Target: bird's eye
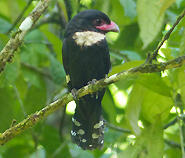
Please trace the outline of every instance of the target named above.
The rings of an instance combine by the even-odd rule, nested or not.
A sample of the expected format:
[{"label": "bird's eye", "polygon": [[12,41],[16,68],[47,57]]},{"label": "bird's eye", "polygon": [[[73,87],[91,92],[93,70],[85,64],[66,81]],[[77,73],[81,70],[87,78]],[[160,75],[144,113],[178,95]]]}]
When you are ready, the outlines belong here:
[{"label": "bird's eye", "polygon": [[101,25],[102,24],[102,20],[100,19],[96,19],[96,25]]}]

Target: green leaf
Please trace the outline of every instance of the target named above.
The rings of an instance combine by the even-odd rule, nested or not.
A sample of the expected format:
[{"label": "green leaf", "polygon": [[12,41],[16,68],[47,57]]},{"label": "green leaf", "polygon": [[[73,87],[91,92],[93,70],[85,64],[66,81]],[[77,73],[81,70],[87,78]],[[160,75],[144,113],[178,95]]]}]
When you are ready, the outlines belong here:
[{"label": "green leaf", "polygon": [[141,57],[135,52],[130,51],[126,50],[127,51],[122,51],[119,53],[126,55],[127,55],[130,60],[141,60]]},{"label": "green leaf", "polygon": [[113,124],[116,124],[116,113],[115,108],[114,101],[111,94],[109,90],[106,90],[105,94],[102,101],[102,105],[103,109],[108,116],[108,121]]},{"label": "green leaf", "polygon": [[0,104],[1,102],[0,111],[0,131],[2,132],[6,130],[6,129],[10,127],[11,124],[14,117],[14,110],[13,110],[15,105],[15,101],[14,97],[12,93],[13,89],[11,86],[7,86],[3,88],[0,88]]},{"label": "green leaf", "polygon": [[177,0],[163,0],[162,3],[162,7],[161,5],[160,12],[158,17],[159,19],[162,15],[163,17],[164,12],[168,9],[166,8],[169,8],[172,4],[173,3]]},{"label": "green leaf", "polygon": [[137,158],[140,151],[141,151],[142,147],[143,146],[144,146],[146,142],[149,137],[149,134],[147,130],[146,131],[147,127],[146,129],[142,130],[142,132],[138,135],[134,144],[135,145],[131,145],[131,143],[124,151],[119,154],[119,158]]},{"label": "green leaf", "polygon": [[180,48],[180,55],[184,55],[185,53],[185,31],[184,29],[183,34],[181,39]]},{"label": "green leaf", "polygon": [[40,86],[41,88],[43,84],[43,80],[41,74],[40,74],[33,70],[27,67],[22,66],[21,68],[22,72],[22,74],[27,82],[29,82],[33,85],[39,88]]},{"label": "green leaf", "polygon": [[171,53],[172,49],[170,48],[161,48],[160,50],[165,56],[166,60],[170,60],[171,58],[171,60],[175,58],[171,56]]},{"label": "green leaf", "polygon": [[46,156],[46,154],[44,148],[41,147],[37,149],[30,157],[31,158],[45,158]]},{"label": "green leaf", "polygon": [[74,158],[94,158],[93,154],[91,153],[93,152],[88,152],[87,150],[83,150],[80,148],[75,144],[70,143],[67,145],[69,145],[71,156]]},{"label": "green leaf", "polygon": [[[143,130],[142,131],[138,137],[137,135],[134,145],[129,145],[124,151],[119,154],[119,158],[125,157],[126,158],[137,158],[138,156],[138,155],[144,146],[146,146],[146,149],[143,150],[145,151],[144,153],[146,154],[147,158],[162,158],[163,154],[163,131],[162,124],[160,118],[160,116],[159,115],[156,119],[154,124],[152,124],[147,128],[146,128]],[[147,148],[147,152],[146,150]]]},{"label": "green leaf", "polygon": [[[0,49],[4,49],[3,48],[6,44],[8,42],[9,38],[8,36],[0,33],[0,42],[1,40],[0,45]],[[1,23],[1,17],[0,19],[0,25]],[[1,29],[1,24],[0,26],[0,31]],[[7,28],[7,27],[6,26],[6,28]],[[5,32],[6,32],[6,31],[5,30]]]},{"label": "green leaf", "polygon": [[160,117],[159,115],[155,121],[155,123],[151,125],[148,131],[149,133],[149,137],[147,141],[148,141],[147,150],[148,148],[148,158],[162,158],[163,156],[164,149],[163,138],[163,128],[162,123]]},{"label": "green leaf", "polygon": [[155,121],[157,116],[159,115],[161,116],[161,120],[163,121],[167,119],[169,115],[171,109],[174,103],[173,102],[172,98],[162,95],[159,94],[152,91],[148,89],[147,88],[143,99],[141,113],[142,117],[146,120],[151,123],[155,123],[153,122]]},{"label": "green leaf", "polygon": [[6,0],[6,1],[8,8],[10,17],[12,24],[15,20],[15,18],[16,20],[19,15],[19,7],[17,1],[18,0],[11,1],[13,0]]},{"label": "green leaf", "polygon": [[182,154],[180,150],[174,150],[174,148],[168,148],[164,150],[164,155],[168,155],[169,158],[181,158],[182,155],[180,154]]},{"label": "green leaf", "polygon": [[3,157],[3,158],[8,157],[6,158],[14,157],[18,158],[19,156],[19,158],[24,157],[29,157],[30,153],[32,153],[34,149],[34,143],[31,139],[30,133],[25,132],[23,132],[27,134],[25,134],[21,133],[23,134],[17,136],[10,141],[8,142],[8,146],[7,144],[5,145],[7,149],[6,150],[5,152],[1,152]]},{"label": "green leaf", "polygon": [[[58,129],[57,129],[53,127],[48,125],[44,125],[43,129],[42,130],[42,135],[40,139],[40,144],[43,146],[47,153],[47,157],[52,157],[53,153],[62,145],[60,144],[64,145],[65,143],[66,142],[61,142],[59,134]],[[55,157],[59,158],[62,153],[64,157],[69,157],[69,155],[66,155],[66,154],[62,149],[61,147],[61,151],[56,154]],[[66,152],[68,152],[67,150]]]},{"label": "green leaf", "polygon": [[66,75],[65,76],[65,72],[64,69],[62,65],[57,59],[52,56],[54,55],[48,54],[49,59],[50,61],[50,65],[49,69],[53,79],[56,84],[61,84],[63,80],[64,80]]},{"label": "green leaf", "polygon": [[18,77],[20,72],[20,55],[16,53],[14,57],[14,59],[13,63],[7,64],[5,68],[5,70],[0,77],[0,86],[4,86],[5,84],[5,86],[11,84],[13,84]]},{"label": "green leaf", "polygon": [[134,1],[132,0],[119,0],[122,5],[124,8],[125,16],[127,16],[131,18],[132,19],[136,17],[136,5]]},{"label": "green leaf", "polygon": [[184,107],[185,107],[185,75],[184,70],[185,72],[185,67],[183,66],[177,70],[177,74],[176,75],[177,79],[176,83],[177,82],[178,87],[177,87],[180,91],[181,96]]},{"label": "green leaf", "polygon": [[[121,50],[125,50],[140,51],[141,44],[140,43],[138,47],[138,44],[134,44],[137,43],[138,39],[139,32],[139,28],[137,23],[131,23],[131,24],[129,23],[128,25],[124,23],[125,24],[120,25],[120,26],[124,25],[124,27],[120,29],[120,31],[119,35],[117,39],[112,47],[115,49]],[[117,15],[119,15],[118,13]]]},{"label": "green leaf", "polygon": [[[1,40],[0,45],[0,49],[3,49],[4,45],[5,46],[9,39],[8,36],[0,33],[0,42]],[[0,23],[1,23],[1,22],[0,21]],[[1,24],[0,26],[1,27]],[[1,31],[1,28],[0,29]]]},{"label": "green leaf", "polygon": [[143,48],[145,48],[153,41],[160,31],[161,28],[163,23],[164,15],[164,14],[161,15],[159,19],[158,18],[160,10],[160,6],[158,5],[157,4],[159,0],[138,0],[137,2],[137,6],[138,20],[140,31],[140,36],[143,42],[144,43]]},{"label": "green leaf", "polygon": [[127,105],[125,111],[125,116],[128,124],[130,125],[130,129],[137,135],[141,134],[140,133],[140,129],[138,125],[138,122],[141,108],[144,96],[145,96],[146,88],[145,88],[139,84],[137,82],[133,87],[131,92],[128,98]]},{"label": "green leaf", "polygon": [[22,101],[25,97],[27,93],[27,90],[28,86],[26,81],[22,75],[21,73],[17,79],[16,78],[15,85],[19,93],[21,99]]},{"label": "green leaf", "polygon": [[62,43],[60,39],[55,35],[51,32],[47,30],[41,29],[43,33],[47,36],[48,39],[53,45],[54,50],[57,55],[57,60],[61,62],[59,63],[62,63]]},{"label": "green leaf", "polygon": [[27,94],[23,103],[25,109],[28,114],[34,113],[36,111],[41,110],[45,105],[46,107],[46,88],[43,82],[42,87],[39,87],[39,88],[32,85],[29,88],[27,92]]},{"label": "green leaf", "polygon": [[6,17],[3,19],[7,18],[10,18],[9,8],[8,7],[7,1],[3,1],[1,0],[0,3],[0,5],[2,9],[1,8],[1,13],[2,17]]},{"label": "green leaf", "polygon": [[109,129],[109,130],[105,132],[104,137],[105,142],[109,142],[110,143],[115,144],[117,140],[122,134],[122,132],[117,131]]},{"label": "green leaf", "polygon": [[138,80],[138,84],[139,83],[143,86],[147,88],[152,91],[165,96],[171,97],[171,88],[167,86],[167,84],[163,81],[162,77],[161,77],[155,73],[150,73],[152,74],[141,74]]},{"label": "green leaf", "polygon": [[117,59],[122,61],[126,59],[125,58],[123,55],[112,52],[109,52],[109,53],[111,57],[115,57]]},{"label": "green leaf", "polygon": [[120,65],[116,66],[113,67],[112,70],[109,74],[109,76],[110,76],[117,73],[121,72],[125,70],[127,70],[131,68],[139,66],[145,62],[144,60],[137,60],[139,61],[136,60],[134,61],[132,61],[124,63]]},{"label": "green leaf", "polygon": [[48,58],[47,56],[47,52],[48,50],[46,45],[44,41],[44,35],[41,31],[37,30],[33,30],[31,33],[26,35],[25,40],[25,46],[21,51],[21,61],[25,63],[28,63],[33,66],[47,65]]},{"label": "green leaf", "polygon": [[[140,150],[141,146],[134,147],[130,144],[125,150],[120,153],[119,152],[118,158],[127,158],[125,157],[132,158],[137,158],[138,156],[138,154]],[[143,140],[142,138],[142,142],[141,144],[142,146],[143,142],[146,138],[145,136]]]},{"label": "green leaf", "polygon": [[183,0],[176,0],[175,2],[178,8],[182,7],[179,5],[183,4],[181,2],[185,1]]},{"label": "green leaf", "polygon": [[[123,25],[127,22],[131,20],[129,18],[125,18],[124,15],[124,10],[119,0],[107,0],[106,3],[102,1],[103,4],[102,11],[108,14],[110,18],[111,19],[119,26]],[[121,15],[124,20],[125,21],[120,20],[120,16],[117,15]],[[109,7],[113,8],[110,11]]]}]

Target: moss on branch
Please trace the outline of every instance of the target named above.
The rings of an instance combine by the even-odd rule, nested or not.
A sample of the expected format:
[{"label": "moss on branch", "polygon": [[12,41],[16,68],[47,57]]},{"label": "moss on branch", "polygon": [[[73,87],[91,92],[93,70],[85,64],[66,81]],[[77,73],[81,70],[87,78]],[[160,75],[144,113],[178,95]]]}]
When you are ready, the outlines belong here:
[{"label": "moss on branch", "polygon": [[[25,36],[31,27],[35,24],[42,14],[45,11],[49,4],[51,0],[41,0],[38,4],[28,16],[22,23],[20,27],[12,36],[6,45],[0,53],[0,73],[4,71],[5,67],[7,62],[11,62],[12,57],[14,56],[14,52],[18,50],[17,49],[21,47],[23,40]],[[28,24],[28,19],[30,19],[29,23]]]},{"label": "moss on branch", "polygon": [[[144,64],[138,67],[133,68],[113,75],[107,78],[96,81],[95,84],[91,85],[86,85],[88,86],[83,87],[77,91],[78,95],[79,98],[90,93],[100,90],[103,88],[124,78],[128,78],[142,73],[151,73],[163,71],[174,68],[182,66],[185,62],[185,56],[181,56],[181,57],[176,58],[173,60],[161,63],[155,64],[150,64],[144,65]],[[66,105],[68,103],[73,100],[72,94],[70,93],[71,94],[66,94],[63,98],[58,100],[54,102],[37,112],[28,116],[28,117],[21,122],[16,125],[13,126],[8,129],[3,133],[1,133],[0,138],[0,144],[3,145],[14,137],[22,132],[27,129],[31,127],[61,107]]]}]

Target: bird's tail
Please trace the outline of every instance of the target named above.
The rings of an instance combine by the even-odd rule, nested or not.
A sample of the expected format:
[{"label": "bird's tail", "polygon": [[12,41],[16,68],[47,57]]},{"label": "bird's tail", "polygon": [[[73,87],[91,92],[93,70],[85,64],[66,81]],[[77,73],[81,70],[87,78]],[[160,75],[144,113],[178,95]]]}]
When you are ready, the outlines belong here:
[{"label": "bird's tail", "polygon": [[98,148],[101,150],[103,147],[104,142],[103,138],[104,128],[104,122],[102,114],[101,101],[103,97],[104,92],[100,92],[100,95],[98,92],[98,98],[94,95],[87,95],[81,98],[80,100],[76,101],[77,106],[76,107],[75,113],[72,119],[72,127],[71,134],[72,142],[77,144],[79,146],[84,150],[95,150],[93,149]]}]

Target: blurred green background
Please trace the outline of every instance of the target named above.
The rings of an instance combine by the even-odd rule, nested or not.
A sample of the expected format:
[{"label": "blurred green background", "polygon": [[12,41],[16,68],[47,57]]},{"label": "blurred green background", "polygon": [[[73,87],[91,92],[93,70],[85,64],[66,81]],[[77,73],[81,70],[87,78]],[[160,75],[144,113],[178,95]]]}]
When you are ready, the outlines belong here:
[{"label": "blurred green background", "polygon": [[[185,7],[185,1],[181,0],[90,0],[53,0],[50,5],[33,28],[29,32],[26,36],[23,44],[13,57],[12,62],[7,64],[5,70],[0,76],[0,132],[2,133],[10,127],[13,119],[19,122],[31,114],[41,109],[47,105],[68,93],[65,78],[65,73],[63,69],[61,50],[63,37],[66,25],[70,19],[80,11],[87,9],[97,9],[107,14],[111,20],[118,24],[120,28],[120,33],[109,33],[106,35],[109,46],[112,65],[112,71],[110,75],[138,66],[146,61],[147,53],[154,50],[164,35],[172,26]],[[172,69],[159,73],[143,74],[127,78],[108,86],[102,104],[104,117],[108,124],[106,130],[103,150],[85,151],[71,143],[70,135],[71,125],[71,119],[74,112],[75,104],[72,102],[55,112],[51,115],[31,128],[23,132],[8,142],[3,146],[0,147],[0,158],[88,158],[114,158],[118,157],[125,158],[180,158],[185,155],[184,151],[185,137],[185,65],[181,67]],[[35,7],[39,1],[21,0],[0,0],[0,51],[5,46],[10,37],[12,31],[15,32],[22,22]],[[176,58],[185,54],[185,17],[177,26],[160,50],[156,61],[163,62]],[[112,129],[109,125],[114,125]]]}]

